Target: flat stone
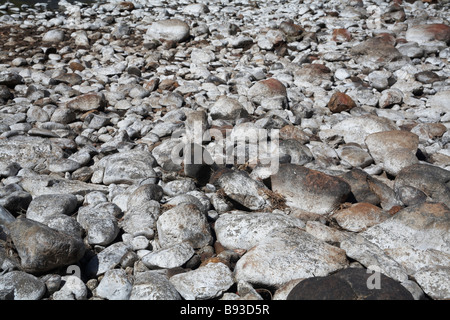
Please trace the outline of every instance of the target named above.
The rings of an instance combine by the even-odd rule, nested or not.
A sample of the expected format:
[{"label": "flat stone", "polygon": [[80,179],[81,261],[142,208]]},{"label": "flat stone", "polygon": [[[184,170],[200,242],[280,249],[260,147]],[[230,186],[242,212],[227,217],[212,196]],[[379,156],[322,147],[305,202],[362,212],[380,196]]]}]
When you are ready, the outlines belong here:
[{"label": "flat stone", "polygon": [[303,64],[294,74],[294,84],[300,88],[304,87],[308,87],[320,85],[326,81],[331,81],[332,77],[331,69],[322,64]]},{"label": "flat stone", "polygon": [[290,164],[281,164],[279,170],[276,174],[271,176],[271,180],[272,190],[280,194],[286,198],[287,202],[286,204],[303,210],[319,214],[328,214],[339,206],[349,195],[351,190],[349,185],[342,179],[328,175],[324,173],[301,166]]},{"label": "flat stone", "polygon": [[324,276],[347,266],[348,263],[344,251],[328,244],[299,229],[293,228],[287,228],[280,230],[274,230],[272,233],[268,234],[266,239],[245,253],[243,257],[238,260],[235,269],[235,277],[237,281],[245,281],[254,284],[279,287],[290,280],[300,278],[307,278],[317,276]]},{"label": "flat stone", "polygon": [[215,231],[218,241],[225,247],[229,249],[244,249],[248,250],[266,239],[267,235],[275,229],[281,229],[290,227],[295,228],[305,228],[304,222],[298,218],[292,217],[283,213],[274,212],[270,213],[258,212],[252,212],[250,213],[238,211],[232,211],[234,212],[221,214],[215,222]]},{"label": "flat stone", "polygon": [[92,257],[89,261],[87,265],[85,270],[87,276],[92,277],[101,275],[119,265],[122,259],[131,249],[128,245],[123,242],[117,242],[110,245],[99,253]]},{"label": "flat stone", "polygon": [[70,215],[74,213],[78,205],[78,201],[76,196],[71,194],[49,194],[35,197],[30,203],[27,209],[26,216],[29,219],[37,221],[42,223],[45,217],[53,215],[60,214]]},{"label": "flat stone", "polygon": [[103,108],[105,106],[106,102],[105,98],[103,94],[92,93],[88,93],[77,97],[71,100],[66,103],[66,107],[75,111],[80,111],[84,112]]},{"label": "flat stone", "polygon": [[135,274],[135,279],[129,300],[181,300],[182,298],[172,283],[171,283],[166,275],[159,273],[155,271],[147,271]]},{"label": "flat stone", "polygon": [[142,257],[142,261],[147,267],[151,269],[164,268],[168,269],[182,266],[185,263],[195,254],[194,250],[190,244],[186,242],[181,242],[172,246],[162,249],[154,251]]},{"label": "flat stone", "polygon": [[212,299],[220,296],[224,292],[230,288],[234,283],[231,270],[224,264],[220,262],[216,263],[211,262],[194,270],[172,276],[170,281],[185,300],[201,300]]}]

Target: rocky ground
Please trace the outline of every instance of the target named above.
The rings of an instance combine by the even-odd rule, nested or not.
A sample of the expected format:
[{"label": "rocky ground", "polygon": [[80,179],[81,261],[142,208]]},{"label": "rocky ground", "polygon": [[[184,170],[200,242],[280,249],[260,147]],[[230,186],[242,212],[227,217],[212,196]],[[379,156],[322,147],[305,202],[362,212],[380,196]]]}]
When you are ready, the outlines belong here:
[{"label": "rocky ground", "polygon": [[[134,0],[89,4],[61,2],[59,11],[49,10],[43,5],[16,7],[9,3],[0,5],[0,245],[0,299],[227,299],[450,299],[450,39],[450,1],[329,0],[211,1]],[[266,145],[256,132],[276,133]],[[216,134],[195,140],[198,130]],[[264,144],[266,148],[255,157],[251,150]],[[250,140],[244,146],[237,141],[244,136]],[[200,153],[200,163],[188,161]]]}]

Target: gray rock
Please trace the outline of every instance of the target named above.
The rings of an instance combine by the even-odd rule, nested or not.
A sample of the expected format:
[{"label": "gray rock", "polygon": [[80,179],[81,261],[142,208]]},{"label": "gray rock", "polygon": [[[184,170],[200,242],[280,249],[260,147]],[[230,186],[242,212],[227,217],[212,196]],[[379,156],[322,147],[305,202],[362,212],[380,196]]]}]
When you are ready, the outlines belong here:
[{"label": "gray rock", "polygon": [[[85,248],[81,238],[77,238],[50,228],[38,222],[20,217],[12,223],[8,225],[10,231],[10,235],[21,260],[21,266],[23,270],[33,273],[45,272],[54,268],[75,263],[84,256]],[[47,239],[44,243],[40,239]]]},{"label": "gray rock", "polygon": [[216,298],[220,296],[234,284],[231,270],[224,264],[220,262],[216,263],[211,262],[195,270],[175,275],[170,278],[170,281],[185,300],[204,300]]},{"label": "gray rock", "polygon": [[304,167],[292,164],[281,164],[279,170],[276,174],[271,176],[271,183],[273,191],[278,193],[286,198],[286,204],[303,210],[320,214],[327,214],[338,207],[347,197],[351,191],[350,186],[342,179],[328,175],[324,173]]},{"label": "gray rock", "polygon": [[238,211],[232,211],[234,212],[221,214],[214,224],[215,233],[219,242],[225,247],[232,250],[237,249],[243,249],[248,250],[265,240],[268,234],[270,234],[273,230],[287,228],[304,228],[305,224],[302,220],[279,212],[266,213],[262,212],[255,212],[249,213]]},{"label": "gray rock", "polygon": [[111,300],[128,300],[131,295],[133,284],[131,280],[129,275],[122,269],[114,269],[106,272],[96,289],[96,294],[100,297],[104,299]]},{"label": "gray rock", "polygon": [[83,112],[100,109],[104,107],[106,102],[105,98],[103,94],[92,93],[88,93],[77,97],[71,100],[66,103],[66,107],[75,111],[79,111]]},{"label": "gray rock", "polygon": [[87,206],[81,207],[78,211],[77,220],[87,233],[87,240],[90,245],[107,245],[113,242],[117,236],[120,230],[115,216],[106,208],[101,206],[101,204],[97,204],[96,206]]},{"label": "gray rock", "polygon": [[183,203],[165,212],[158,218],[157,225],[157,229],[159,238],[159,242],[163,248],[185,241],[189,242],[193,248],[200,248],[211,243],[212,238],[206,216],[202,213],[198,207],[192,204]]},{"label": "gray rock", "polygon": [[186,242],[181,242],[160,250],[153,251],[146,255],[142,257],[142,261],[147,267],[151,269],[164,268],[168,269],[173,268],[180,267],[188,261],[194,254],[194,250],[190,244]]},{"label": "gray rock", "polygon": [[154,271],[147,271],[145,272],[138,273],[135,275],[135,279],[130,298],[129,300],[182,300],[181,296],[173,285],[165,275]]},{"label": "gray rock", "polygon": [[10,292],[9,297],[14,300],[40,300],[44,295],[46,291],[45,283],[40,279],[32,275],[22,271],[12,271],[0,276],[0,292]]},{"label": "gray rock", "polygon": [[109,270],[114,269],[114,267],[120,264],[122,260],[131,249],[128,245],[123,242],[117,242],[110,245],[99,253],[90,259],[85,269],[86,275],[90,277],[94,276],[98,276],[103,274]]},{"label": "gray rock", "polygon": [[63,280],[65,280],[64,284],[61,289],[53,293],[52,298],[54,300],[86,300],[88,295],[88,289],[84,283],[79,277],[75,276],[68,276]]},{"label": "gray rock", "polygon": [[328,244],[299,229],[289,228],[280,230],[278,229],[269,234],[265,240],[248,251],[237,263],[235,269],[235,277],[237,281],[245,281],[254,284],[279,287],[290,280],[298,278],[307,278],[317,276],[324,276],[343,268],[348,264],[345,253],[343,250]]},{"label": "gray rock", "polygon": [[46,42],[50,42],[57,43],[62,42],[65,38],[65,33],[63,30],[57,29],[52,29],[54,30],[50,30],[45,33],[42,38],[42,41]]},{"label": "gray rock", "polygon": [[178,19],[167,19],[169,20],[154,21],[148,28],[146,34],[148,36],[152,39],[167,41],[181,42],[187,40],[190,35],[190,29],[189,25],[185,22]]},{"label": "gray rock", "polygon": [[235,99],[225,96],[221,96],[214,104],[210,110],[210,114],[213,120],[216,119],[235,120],[241,118],[245,118],[248,114],[244,107]]},{"label": "gray rock", "polygon": [[195,182],[191,179],[180,179],[178,180],[174,180],[167,183],[163,185],[163,189],[165,194],[172,197],[179,195],[181,195],[187,193],[187,192],[195,190],[196,188]]},{"label": "gray rock", "polygon": [[42,223],[46,217],[59,214],[66,215],[70,215],[74,213],[78,205],[78,201],[76,196],[71,194],[48,194],[35,197],[30,203],[27,210],[26,217],[29,219],[37,221]]},{"label": "gray rock", "polygon": [[414,278],[423,289],[425,293],[433,299],[440,300],[448,300],[450,291],[448,279],[449,279],[450,271],[448,266],[433,266],[428,268],[424,268],[414,274]]},{"label": "gray rock", "polygon": [[13,87],[19,84],[22,84],[24,80],[23,81],[23,77],[16,73],[7,71],[3,71],[1,72],[0,73],[0,85],[4,85],[8,87]]}]

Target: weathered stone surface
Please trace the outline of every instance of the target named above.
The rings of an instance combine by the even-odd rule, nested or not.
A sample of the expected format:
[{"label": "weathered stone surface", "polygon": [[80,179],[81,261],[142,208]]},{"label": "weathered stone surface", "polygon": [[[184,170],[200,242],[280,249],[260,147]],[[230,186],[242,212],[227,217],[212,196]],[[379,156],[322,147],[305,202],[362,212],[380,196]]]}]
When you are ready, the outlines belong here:
[{"label": "weathered stone surface", "polygon": [[235,276],[238,281],[242,280],[251,283],[261,285],[278,287],[292,279],[301,278],[307,278],[315,276],[324,276],[345,267],[348,263],[344,251],[328,244],[299,229],[289,228],[281,230],[275,230],[267,236],[266,240],[257,245],[248,251],[237,263],[235,269]]},{"label": "weathered stone surface", "polygon": [[304,228],[304,222],[297,218],[291,217],[283,213],[273,212],[271,213],[257,212],[248,213],[239,211],[234,211],[230,213],[225,213],[219,216],[215,223],[215,231],[218,241],[225,247],[229,249],[244,249],[248,250],[265,240],[268,234],[277,229],[281,229],[290,227],[295,228]]},{"label": "weathered stone surface", "polygon": [[60,266],[69,265],[76,262],[82,258],[86,249],[81,238],[77,238],[50,228],[38,222],[24,218],[18,218],[12,223],[8,225],[10,231],[10,235],[12,240],[21,260],[21,266],[23,270],[33,273],[39,273],[47,271]]},{"label": "weathered stone surface", "polygon": [[330,100],[327,105],[331,112],[336,113],[344,111],[347,111],[357,106],[356,105],[356,104],[351,97],[350,97],[346,94],[341,92],[337,92],[332,95],[332,96]]},{"label": "weathered stone surface", "polygon": [[416,42],[422,44],[431,41],[437,40],[446,42],[447,44],[450,43],[450,26],[443,24],[424,24],[422,25],[418,25],[410,27],[407,31],[405,36],[407,41]]},{"label": "weathered stone surface", "polygon": [[189,25],[185,22],[178,19],[170,19],[166,20],[162,20],[153,22],[148,28],[146,34],[153,39],[165,41],[169,41],[180,42],[184,41],[188,39],[190,35],[190,29]]},{"label": "weathered stone surface", "polygon": [[126,274],[125,270],[119,269],[114,269],[106,272],[104,276],[96,289],[96,294],[100,297],[109,300],[128,300],[131,294],[133,284],[130,280],[130,276]]},{"label": "weathered stone surface", "polygon": [[182,242],[168,247],[163,249],[153,251],[146,255],[142,257],[142,261],[147,267],[152,269],[163,268],[167,268],[167,269],[179,267],[188,261],[194,254],[194,250],[190,244],[186,242]]},{"label": "weathered stone surface", "polygon": [[104,95],[92,93],[88,93],[77,97],[71,100],[66,103],[66,107],[75,111],[80,111],[84,112],[94,110],[100,109],[104,107],[106,103]]},{"label": "weathered stone surface", "polygon": [[44,295],[46,291],[45,283],[40,279],[32,275],[22,271],[12,271],[0,276],[0,292],[4,293],[8,292],[7,299],[16,300],[40,300]]},{"label": "weathered stone surface", "polygon": [[356,232],[360,232],[365,230],[384,221],[391,217],[388,213],[384,211],[380,208],[369,203],[360,202],[351,206],[351,207],[346,209],[340,210],[333,214],[332,218],[333,217],[341,227],[349,231]]},{"label": "weathered stone surface", "polygon": [[446,266],[440,266],[425,268],[421,270],[414,274],[414,278],[424,290],[427,295],[433,299],[442,300],[448,300],[450,295],[449,296],[450,289],[448,279],[449,279],[450,271],[448,265]]},{"label": "weathered stone surface", "polygon": [[194,270],[179,274],[176,275],[170,278],[170,281],[176,289],[185,300],[201,300],[212,299],[218,297],[232,286],[234,282],[231,270],[224,264],[220,262],[216,263],[211,262]]},{"label": "weathered stone surface", "polygon": [[259,105],[268,110],[275,109],[281,109],[287,106],[287,94],[286,87],[278,80],[274,78],[259,81],[252,86],[248,91],[248,95],[249,99]]},{"label": "weathered stone surface", "polygon": [[167,276],[159,273],[155,271],[147,271],[145,272],[141,272],[136,274],[135,279],[129,300],[181,300],[182,298],[176,289],[173,285],[169,280]]},{"label": "weathered stone surface", "polygon": [[88,289],[84,283],[79,277],[75,276],[68,276],[64,279],[65,282],[61,289],[53,293],[52,298],[54,300],[83,300],[87,299],[88,293]]},{"label": "weathered stone surface", "polygon": [[321,214],[326,214],[337,208],[346,198],[351,192],[350,187],[345,181],[339,178],[327,175],[327,174],[300,166],[291,164],[281,164],[279,170],[276,174],[271,176],[272,189],[286,198],[287,204],[303,210]]},{"label": "weathered stone surface", "polygon": [[287,297],[287,300],[413,300],[411,293],[398,282],[382,274],[381,273],[379,281],[381,285],[380,288],[369,288],[368,284],[372,284],[370,277],[374,271],[363,268],[345,268],[332,275],[324,277],[314,277],[306,279],[298,283],[290,292]]},{"label": "weathered stone surface", "polygon": [[166,248],[177,243],[185,241],[189,242],[193,248],[200,248],[210,243],[212,239],[209,226],[206,217],[196,205],[183,203],[165,212],[158,218],[157,225],[157,229],[159,238],[159,242],[163,248]]}]

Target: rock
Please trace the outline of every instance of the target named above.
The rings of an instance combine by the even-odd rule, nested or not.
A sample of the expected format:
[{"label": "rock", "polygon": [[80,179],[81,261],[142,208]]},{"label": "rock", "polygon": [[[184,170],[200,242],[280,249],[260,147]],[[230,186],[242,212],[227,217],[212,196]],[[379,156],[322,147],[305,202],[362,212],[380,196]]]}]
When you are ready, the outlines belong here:
[{"label": "rock", "polygon": [[84,283],[79,277],[75,276],[65,276],[65,282],[61,289],[53,293],[52,298],[54,300],[86,300],[88,295],[88,289]]},{"label": "rock", "polygon": [[444,90],[446,91],[442,91],[438,92],[434,95],[428,98],[428,102],[427,104],[431,106],[431,108],[436,110],[440,112],[450,112],[450,108],[448,104],[448,102],[450,98],[450,90]]},{"label": "rock", "polygon": [[399,129],[394,122],[388,119],[383,117],[378,117],[369,115],[367,116],[360,116],[362,117],[355,116],[345,119],[341,121],[332,127],[332,130],[338,134],[342,135],[346,143],[356,143],[364,147],[366,137],[371,134],[377,132],[397,130]]},{"label": "rock", "polygon": [[[38,273],[47,271],[61,266],[68,265],[76,262],[82,258],[85,252],[85,248],[81,238],[77,238],[50,228],[38,222],[24,218],[19,217],[12,223],[8,226],[11,238],[15,246],[21,260],[21,266],[23,270],[32,273]],[[45,242],[40,241],[40,239],[45,239]]]},{"label": "rock", "polygon": [[59,43],[63,41],[65,38],[65,32],[62,30],[56,29],[52,29],[54,30],[50,30],[45,33],[42,38],[42,41],[47,42]]},{"label": "rock", "polygon": [[156,21],[149,26],[147,30],[146,35],[153,39],[164,41],[169,41],[180,42],[184,41],[188,39],[190,35],[190,29],[189,25],[185,22],[178,19],[170,19],[166,20]]},{"label": "rock", "polygon": [[318,86],[327,81],[331,81],[332,74],[330,69],[324,65],[316,63],[318,64],[305,64],[301,66],[301,68],[294,72],[294,84],[300,88],[305,87]]},{"label": "rock", "polygon": [[[6,71],[2,71],[1,73],[0,71],[0,85],[12,88],[14,88],[16,85],[24,83],[24,81],[23,77],[18,74],[18,73]],[[6,96],[6,93],[4,93],[4,96]]]},{"label": "rock", "polygon": [[380,108],[386,108],[393,105],[397,104],[401,104],[403,100],[403,96],[404,96],[401,90],[397,89],[385,89],[387,90],[383,90],[379,99],[379,103],[378,103]]},{"label": "rock", "polygon": [[252,179],[245,171],[227,171],[219,175],[216,181],[217,186],[222,189],[226,196],[242,205],[243,206],[251,210],[260,210],[271,205],[267,195],[270,191],[263,183]]},{"label": "rock", "polygon": [[128,245],[123,242],[117,242],[110,245],[99,253],[92,257],[89,261],[86,267],[86,275],[89,277],[98,276],[103,274],[109,270],[114,269],[115,266],[119,265],[121,261],[131,249]]},{"label": "rock", "polygon": [[224,96],[221,96],[214,104],[210,110],[210,114],[213,119],[238,120],[236,119],[245,118],[248,114],[244,107],[235,99]]},{"label": "rock", "polygon": [[386,131],[369,134],[365,140],[365,141],[370,153],[376,164],[381,164],[385,171],[392,175],[397,175],[400,171],[402,169],[418,162],[416,155],[420,138],[416,134],[406,131],[396,130],[394,131]]},{"label": "rock", "polygon": [[209,228],[206,217],[195,205],[183,203],[165,212],[158,218],[157,225],[157,229],[159,238],[159,242],[163,248],[166,248],[177,243],[185,241],[189,242],[193,248],[200,248],[208,244],[212,241],[212,237]]},{"label": "rock", "polygon": [[427,268],[424,268],[414,274],[414,278],[425,292],[429,296],[433,299],[440,300],[449,300],[449,285],[447,280],[449,276],[450,272],[448,266],[435,266]]},{"label": "rock", "polygon": [[256,212],[249,213],[238,211],[232,211],[234,212],[221,214],[215,223],[215,231],[218,241],[225,247],[229,249],[243,249],[248,250],[266,239],[267,235],[274,230],[286,228],[290,227],[295,228],[305,228],[304,222],[297,218],[292,217],[283,213],[274,212],[270,213]]},{"label": "rock", "polygon": [[157,250],[150,253],[142,257],[142,261],[149,269],[164,268],[169,269],[179,267],[185,263],[194,255],[194,251],[192,247],[189,243],[185,242],[181,242],[173,245],[164,249]]},{"label": "rock", "polygon": [[96,168],[101,171],[103,170],[103,184],[107,185],[114,184],[136,184],[144,180],[150,183],[154,183],[158,181],[158,178],[153,168],[155,161],[154,157],[149,152],[145,151],[132,150],[128,152],[121,152],[104,157],[96,164]]},{"label": "rock", "polygon": [[406,32],[405,36],[407,41],[414,42],[421,44],[431,41],[436,41],[434,40],[443,41],[449,44],[450,42],[450,26],[443,24],[424,24],[422,25],[418,25],[410,27]]},{"label": "rock", "polygon": [[332,244],[339,243],[345,240],[349,236],[348,232],[338,230],[330,227],[321,222],[317,221],[307,221],[306,224],[305,231],[313,236],[318,239],[325,242]]},{"label": "rock", "polygon": [[44,282],[40,279],[32,275],[22,271],[12,271],[0,276],[0,293],[9,292],[7,298],[13,300],[39,300],[45,295],[46,289]]},{"label": "rock", "polygon": [[368,285],[377,285],[372,283],[373,271],[369,269],[361,268],[345,268],[332,275],[321,277],[314,277],[306,279],[298,283],[289,293],[286,300],[413,300],[411,293],[398,282],[380,273],[379,281],[380,288],[372,288]]},{"label": "rock", "polygon": [[286,204],[303,210],[313,212],[319,214],[328,214],[339,206],[347,197],[350,193],[350,187],[345,181],[318,171],[306,168],[301,166],[290,164],[281,164],[279,170],[276,174],[271,176],[271,180],[272,190],[280,194],[286,198]]},{"label": "rock", "polygon": [[29,219],[37,221],[42,223],[46,217],[59,214],[66,215],[70,215],[74,213],[78,205],[78,201],[76,196],[71,194],[48,194],[35,197],[30,203],[27,210],[26,217]]},{"label": "rock", "polygon": [[342,43],[351,41],[352,38],[350,33],[347,29],[343,28],[336,28],[338,29],[334,29],[332,33],[332,40],[339,43]]},{"label": "rock", "polygon": [[220,262],[216,263],[211,262],[194,270],[172,276],[170,281],[176,289],[185,300],[204,300],[216,298],[220,296],[234,284],[231,270],[224,264]]},{"label": "rock", "polygon": [[369,203],[360,202],[353,205],[349,208],[337,211],[332,216],[341,227],[349,231],[356,232],[360,232],[365,230],[390,218],[389,214],[380,208]]},{"label": "rock", "polygon": [[347,111],[357,106],[356,105],[356,104],[349,96],[344,93],[339,92],[335,92],[332,96],[330,100],[327,105],[331,112],[336,113],[344,111]]},{"label": "rock", "polygon": [[298,165],[304,165],[314,160],[314,157],[309,148],[303,145],[300,141],[292,139],[284,139],[279,142],[279,150],[280,154],[286,154],[290,156],[290,163]]},{"label": "rock", "polygon": [[249,99],[258,105],[261,105],[265,110],[282,109],[287,107],[287,91],[285,86],[278,80],[274,78],[259,81],[252,86],[248,91],[248,95]]},{"label": "rock", "polygon": [[135,279],[129,300],[182,300],[180,295],[174,286],[165,275],[162,274],[155,271],[147,271],[136,274]]},{"label": "rock", "polygon": [[368,76],[369,84],[374,88],[380,91],[387,89],[389,85],[389,78],[393,77],[392,76],[392,73],[388,71],[384,70],[382,71],[375,71],[371,72]]},{"label": "rock", "polygon": [[394,190],[398,193],[401,187],[411,187],[419,190],[426,194],[431,201],[441,202],[450,207],[450,195],[448,183],[450,180],[450,171],[434,166],[426,164],[415,164],[404,168],[397,174],[394,185]]},{"label": "rock", "polygon": [[116,217],[107,210],[107,208],[103,207],[100,204],[95,206],[87,206],[81,207],[78,211],[77,220],[87,233],[87,242],[92,245],[109,245],[115,240],[120,231]]},{"label": "rock", "polygon": [[100,297],[104,299],[111,300],[128,300],[131,295],[133,284],[126,272],[122,269],[114,269],[106,272],[96,289],[96,294]]},{"label": "rock", "polygon": [[348,264],[344,251],[317,239],[300,229],[288,228],[280,230],[277,229],[270,233],[265,240],[248,251],[237,263],[235,269],[235,277],[237,281],[245,281],[254,284],[279,287],[290,280],[300,278],[307,278],[317,276],[324,276],[345,267]]},{"label": "rock", "polygon": [[350,144],[344,145],[339,147],[336,151],[338,155],[341,160],[341,164],[343,163],[347,164],[352,167],[357,168],[364,168],[368,166],[373,163],[373,159],[369,153],[365,150],[358,146]]},{"label": "rock", "polygon": [[361,43],[356,45],[350,49],[350,53],[355,57],[357,62],[374,70],[378,69],[378,67],[383,66],[389,67],[389,63],[402,61],[404,56],[394,46],[391,40],[387,37],[381,36],[377,36],[364,41]]},{"label": "rock", "polygon": [[105,106],[106,102],[105,98],[103,94],[91,93],[81,95],[71,100],[66,103],[66,107],[72,110],[84,112],[88,111],[101,109]]}]

